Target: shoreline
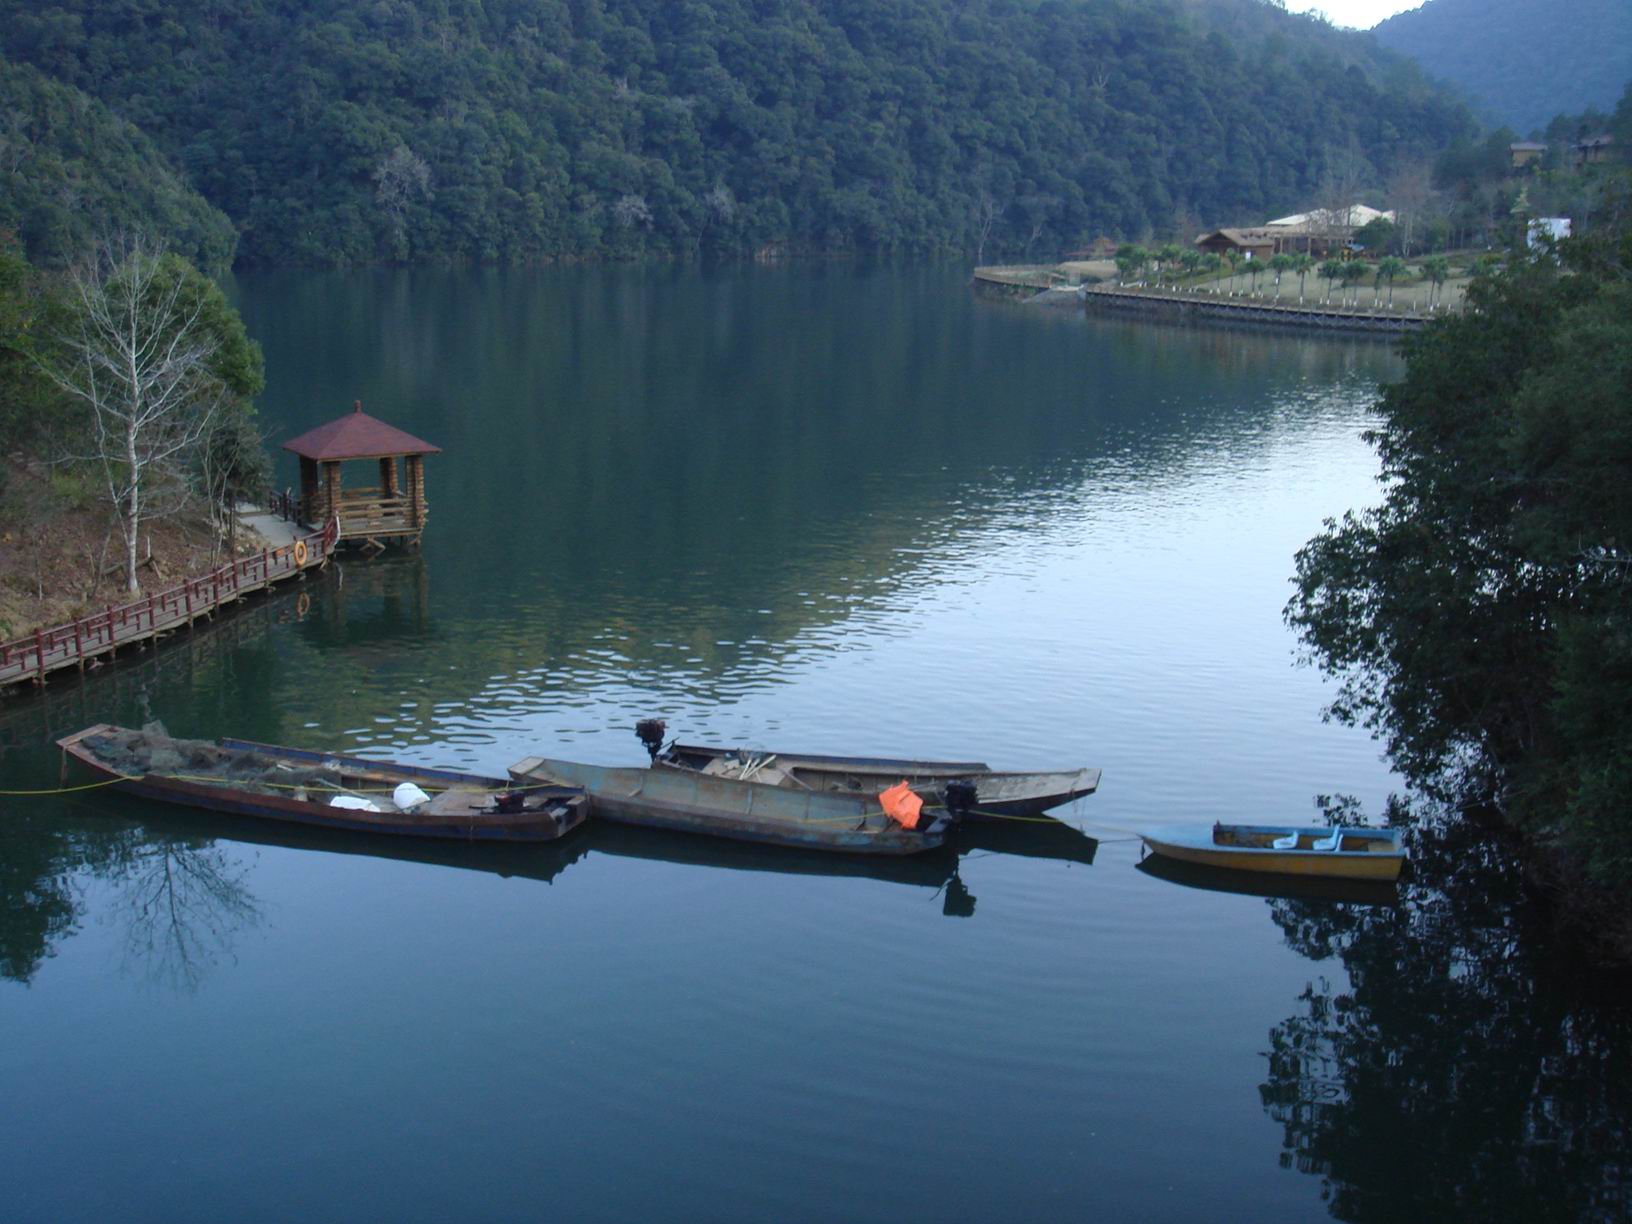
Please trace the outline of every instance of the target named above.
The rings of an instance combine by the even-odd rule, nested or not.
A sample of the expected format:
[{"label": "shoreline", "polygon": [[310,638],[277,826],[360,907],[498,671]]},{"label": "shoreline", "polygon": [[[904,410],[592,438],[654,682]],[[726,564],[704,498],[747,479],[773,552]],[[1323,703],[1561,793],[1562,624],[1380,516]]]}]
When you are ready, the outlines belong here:
[{"label": "shoreline", "polygon": [[[19,632],[9,631],[0,642],[0,694],[9,694],[26,685],[42,686],[54,671],[94,668],[131,645],[142,649],[179,629],[188,628],[245,597],[303,577],[307,569],[325,567],[334,547],[328,532],[309,533],[254,506],[241,505],[235,510],[237,537],[232,553],[201,569],[195,562],[176,577],[145,591],[120,593],[125,601],[92,608],[87,598],[69,599],[59,582],[44,597],[54,609]],[[68,574],[58,572],[61,582],[71,581]]]}]

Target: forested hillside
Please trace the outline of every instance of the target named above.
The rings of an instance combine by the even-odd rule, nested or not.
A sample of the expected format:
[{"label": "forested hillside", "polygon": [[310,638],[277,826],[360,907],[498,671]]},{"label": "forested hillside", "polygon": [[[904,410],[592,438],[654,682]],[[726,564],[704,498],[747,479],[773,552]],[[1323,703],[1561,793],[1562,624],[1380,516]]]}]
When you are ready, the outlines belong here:
[{"label": "forested hillside", "polygon": [[[149,134],[238,228],[243,261],[328,263],[407,259],[507,260],[706,251],[946,249],[1049,252],[1100,232],[1129,237],[1173,223],[1252,219],[1307,203],[1336,151],[1375,167],[1431,153],[1467,127],[1467,114],[1363,38],[1247,0],[1215,0],[1201,12],[1150,0],[715,0],[174,0],[0,0],[0,35],[7,52],[100,99]],[[1218,26],[1255,32],[1231,39]]]},{"label": "forested hillside", "polygon": [[232,262],[236,237],[231,222],[188,186],[144,135],[77,89],[47,80],[37,70],[0,59],[0,230],[15,232],[31,260],[43,264],[60,263],[89,249],[94,239],[119,230],[145,230],[164,235],[171,247],[204,267],[223,268]]},{"label": "forested hillside", "polygon": [[1463,87],[1495,122],[1507,124],[1523,134],[1545,126],[1556,114],[1594,109],[1609,111],[1632,76],[1632,2],[1625,0],[1431,0],[1422,7],[1395,15],[1374,28],[1374,36],[1385,47],[1415,58],[1428,72]]}]

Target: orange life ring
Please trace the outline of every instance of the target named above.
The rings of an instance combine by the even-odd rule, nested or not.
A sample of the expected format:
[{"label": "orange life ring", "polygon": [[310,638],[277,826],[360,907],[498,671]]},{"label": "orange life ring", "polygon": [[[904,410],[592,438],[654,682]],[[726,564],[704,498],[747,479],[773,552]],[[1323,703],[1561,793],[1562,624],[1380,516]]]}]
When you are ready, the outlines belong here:
[{"label": "orange life ring", "polygon": [[297,618],[303,618],[309,613],[311,601],[309,592],[302,591],[297,599],[296,612]]},{"label": "orange life ring", "polygon": [[293,547],[293,555],[295,563],[297,567],[304,566],[307,560],[308,554],[307,546],[304,540],[297,540]]}]

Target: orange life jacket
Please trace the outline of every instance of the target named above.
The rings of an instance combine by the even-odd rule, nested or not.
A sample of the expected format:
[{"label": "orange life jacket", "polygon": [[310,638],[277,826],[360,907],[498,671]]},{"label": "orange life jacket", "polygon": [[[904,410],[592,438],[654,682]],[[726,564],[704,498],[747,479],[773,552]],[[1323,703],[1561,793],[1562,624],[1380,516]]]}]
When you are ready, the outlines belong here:
[{"label": "orange life jacket", "polygon": [[922,817],[923,800],[911,790],[907,781],[904,780],[880,793],[879,798],[883,810],[888,816],[906,829],[915,830],[919,827]]}]

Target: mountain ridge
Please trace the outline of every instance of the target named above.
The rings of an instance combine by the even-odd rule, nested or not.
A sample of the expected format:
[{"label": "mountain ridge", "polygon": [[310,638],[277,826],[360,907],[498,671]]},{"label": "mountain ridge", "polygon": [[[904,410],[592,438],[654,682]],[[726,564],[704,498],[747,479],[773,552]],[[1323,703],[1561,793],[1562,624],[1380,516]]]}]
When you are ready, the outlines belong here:
[{"label": "mountain ridge", "polygon": [[1543,128],[1558,114],[1611,110],[1632,75],[1632,3],[1627,0],[1570,0],[1567,20],[1561,20],[1557,0],[1430,0],[1420,7],[1397,14],[1373,27],[1372,34],[1384,48],[1412,57],[1431,75],[1461,87],[1490,119],[1525,135]]},{"label": "mountain ridge", "polygon": [[138,0],[0,0],[0,38],[9,53],[94,96],[144,131],[238,227],[243,262],[328,264],[770,253],[978,250],[1020,257],[1103,233],[1132,238],[1152,231],[1254,218],[1306,205],[1340,158],[1371,179],[1402,160],[1425,158],[1472,127],[1465,109],[1370,40],[1248,0],[1165,3],[974,0],[408,0],[366,5],[342,0],[178,0],[159,8]]}]

